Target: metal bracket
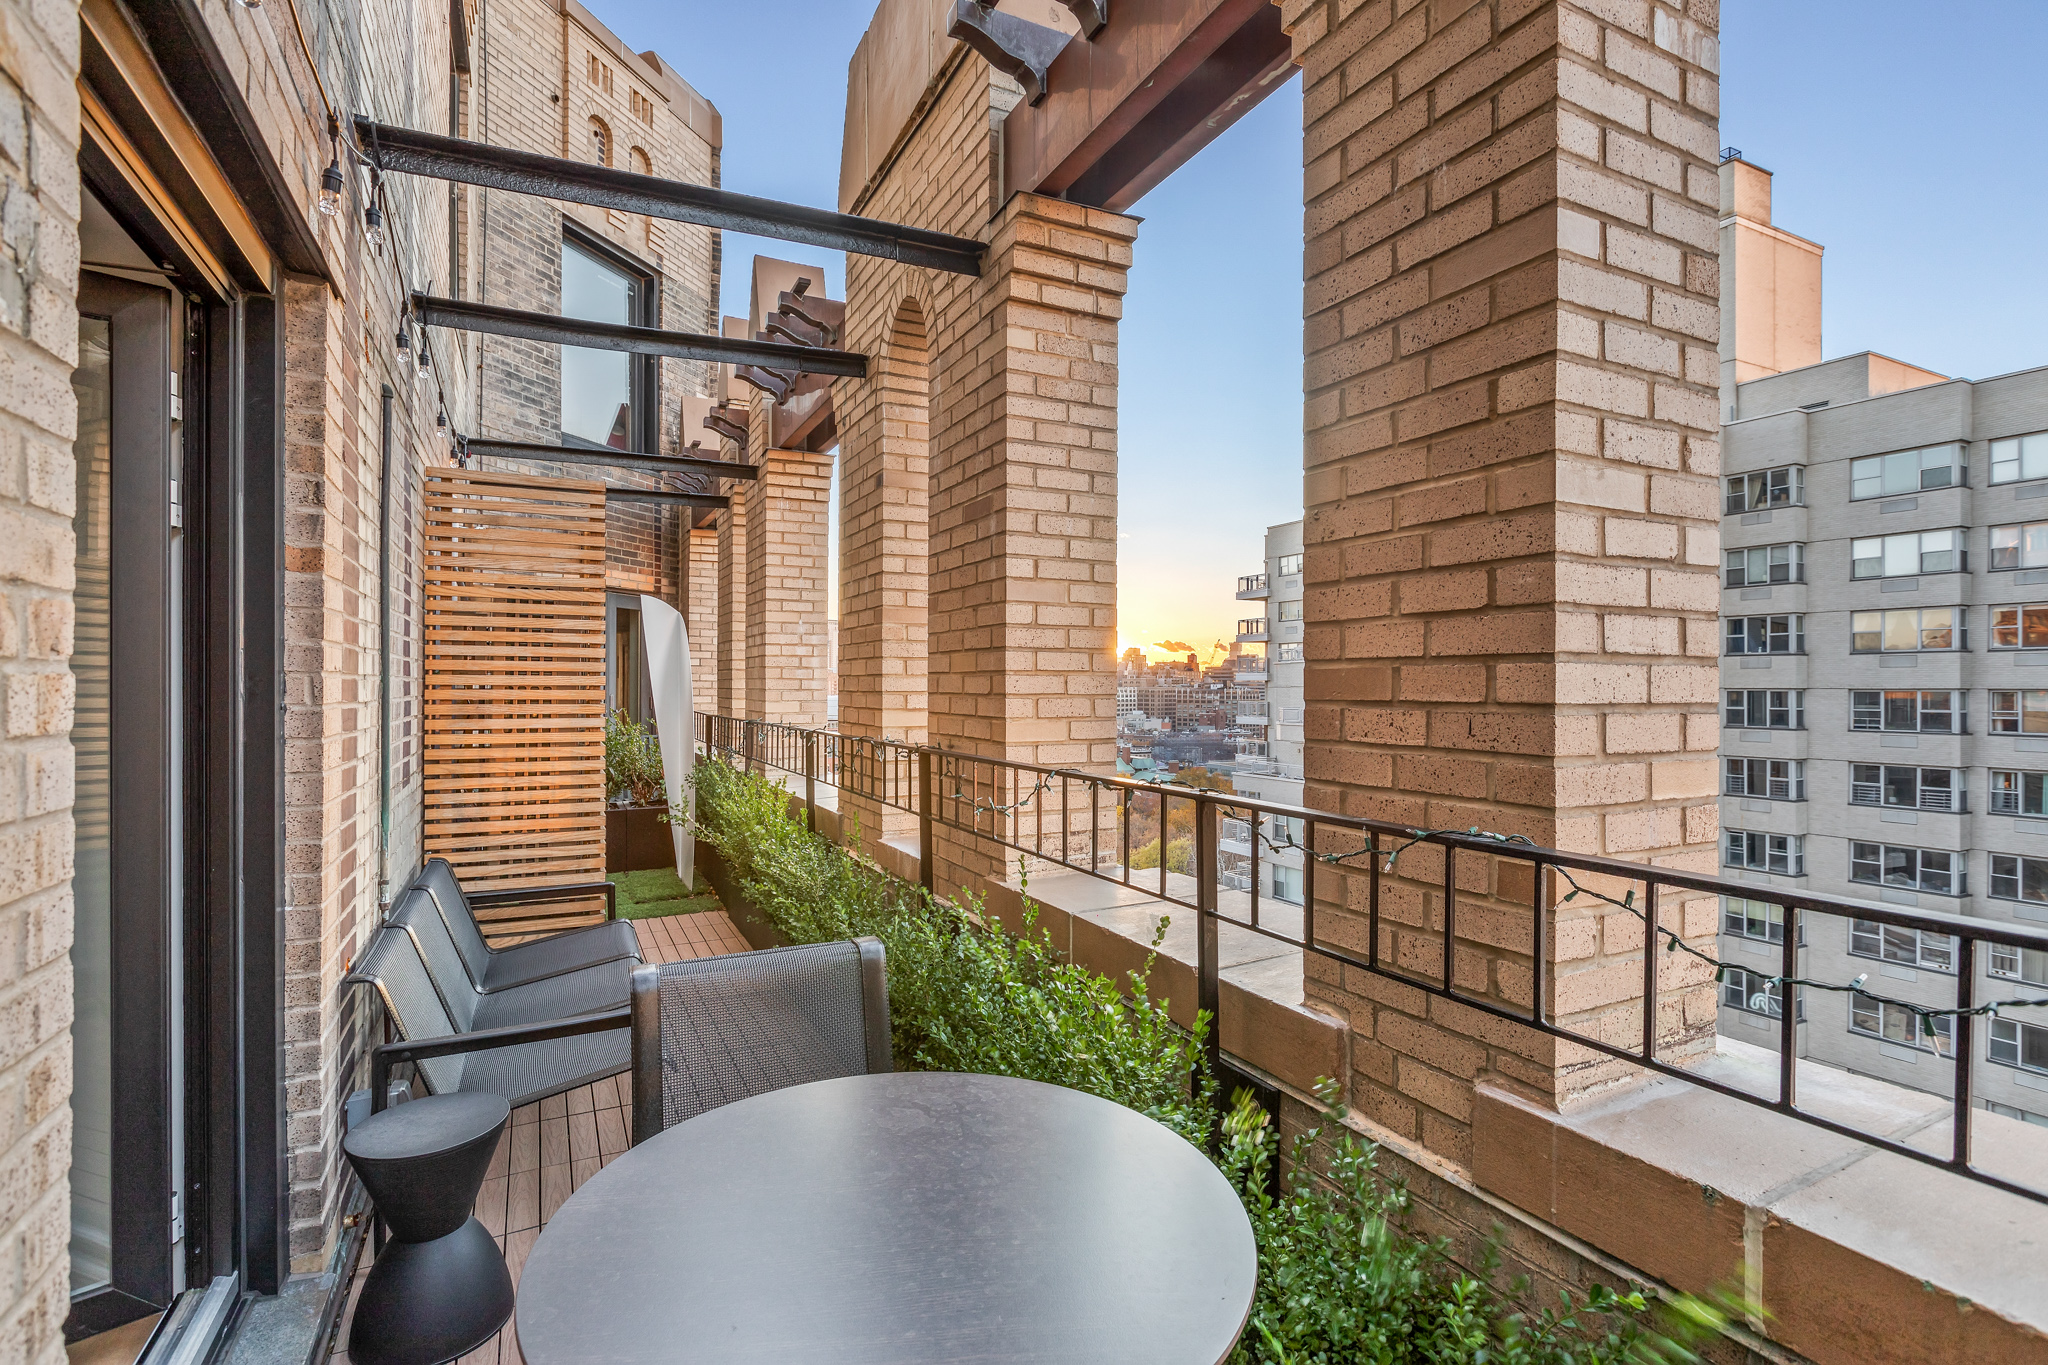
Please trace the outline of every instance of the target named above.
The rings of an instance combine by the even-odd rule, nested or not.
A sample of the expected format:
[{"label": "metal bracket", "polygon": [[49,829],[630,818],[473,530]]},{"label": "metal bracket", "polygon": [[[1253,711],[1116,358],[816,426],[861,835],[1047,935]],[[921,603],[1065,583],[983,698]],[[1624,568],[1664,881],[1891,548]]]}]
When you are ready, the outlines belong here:
[{"label": "metal bracket", "polygon": [[948,36],[962,41],[987,60],[992,67],[1016,80],[1023,88],[1026,101],[1033,106],[1043,101],[1047,92],[1046,77],[1048,67],[1070,41],[1072,36],[1059,30],[1027,21],[986,7],[980,0],[957,0],[947,30]]},{"label": "metal bracket", "polygon": [[1073,14],[1079,23],[1081,36],[1086,40],[1092,41],[1108,22],[1109,0],[1061,0],[1062,4]]}]

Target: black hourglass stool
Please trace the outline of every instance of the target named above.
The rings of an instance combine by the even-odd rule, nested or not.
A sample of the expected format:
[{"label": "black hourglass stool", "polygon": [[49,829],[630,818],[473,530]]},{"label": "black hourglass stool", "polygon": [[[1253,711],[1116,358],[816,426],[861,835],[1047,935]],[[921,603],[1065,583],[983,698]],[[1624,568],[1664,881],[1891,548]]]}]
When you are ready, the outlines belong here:
[{"label": "black hourglass stool", "polygon": [[506,1098],[486,1092],[424,1097],[376,1114],[347,1133],[342,1147],[392,1237],[368,1274],[356,1305],[347,1350],[354,1365],[435,1365],[458,1358],[488,1341],[508,1321],[514,1306],[513,1285],[498,1244],[471,1211],[510,1111]]}]

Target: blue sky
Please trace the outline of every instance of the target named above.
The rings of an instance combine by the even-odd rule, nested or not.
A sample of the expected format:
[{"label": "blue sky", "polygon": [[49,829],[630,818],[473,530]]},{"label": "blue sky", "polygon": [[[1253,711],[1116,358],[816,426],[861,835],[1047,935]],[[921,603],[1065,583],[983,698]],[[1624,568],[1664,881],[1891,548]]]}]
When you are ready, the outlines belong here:
[{"label": "blue sky", "polygon": [[[1914,0],[1723,0],[1723,141],[1774,173],[1777,224],[1825,244],[1824,351],[1831,356],[1870,348],[1949,374],[1979,378],[2048,362],[2048,260],[2039,244],[2048,214],[2038,70],[2048,46],[2048,5],[2038,0],[1981,0],[1945,7]],[[1126,642],[1216,641],[1238,614],[1233,579],[1259,568],[1264,527],[1300,516],[1300,85],[1290,82],[1134,209],[1143,218],[1121,337],[1120,633]],[[867,0],[788,0],[742,5],[696,0],[587,0],[594,12],[637,49],[655,48],[723,111],[727,188],[835,208],[846,63],[873,10]],[[745,313],[746,263],[755,252],[817,260],[823,253],[728,235],[725,311]],[[841,262],[825,261],[833,294],[844,284]]]}]

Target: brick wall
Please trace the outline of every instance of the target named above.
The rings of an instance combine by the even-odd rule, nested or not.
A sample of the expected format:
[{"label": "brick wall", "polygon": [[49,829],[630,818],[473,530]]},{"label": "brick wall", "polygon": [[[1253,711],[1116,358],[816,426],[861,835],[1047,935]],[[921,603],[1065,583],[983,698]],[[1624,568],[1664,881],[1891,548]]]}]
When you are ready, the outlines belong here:
[{"label": "brick wall", "polygon": [[[1638,1],[1471,0],[1430,6],[1293,0],[1284,7],[1305,81],[1306,804],[1425,827],[1481,827],[1567,848],[1704,871],[1713,868],[1718,511],[1715,4]],[[1617,1077],[1619,1063],[1486,1022],[1474,1012],[1311,956],[1308,994],[1354,1026],[1352,1102],[1373,1120],[1468,1163],[1472,1082],[1496,1074],[1561,1104]],[[1382,888],[1380,953],[1520,1010],[1531,1005],[1530,879],[1522,863],[1461,859],[1455,960],[1442,961],[1441,855],[1428,851]],[[1548,942],[1547,1011],[1612,1041],[1642,1036],[1643,925],[1636,917],[1582,901],[1560,907]],[[1667,1060],[1712,1046],[1713,989],[1693,960],[1663,954],[1658,1035]],[[1318,879],[1318,925],[1334,941],[1365,949],[1365,877],[1349,873]],[[1713,902],[1665,897],[1664,925],[1701,940],[1714,931]]]},{"label": "brick wall", "polygon": [[78,26],[68,8],[0,1],[0,193],[9,209],[0,239],[0,344],[9,372],[0,411],[0,677],[4,679],[4,733],[0,733],[0,1359],[54,1365],[65,1360],[62,1325],[68,1309],[70,1095],[72,796],[71,720],[74,684],[66,662],[71,652],[76,405],[69,380],[77,361],[76,271],[78,258]]}]

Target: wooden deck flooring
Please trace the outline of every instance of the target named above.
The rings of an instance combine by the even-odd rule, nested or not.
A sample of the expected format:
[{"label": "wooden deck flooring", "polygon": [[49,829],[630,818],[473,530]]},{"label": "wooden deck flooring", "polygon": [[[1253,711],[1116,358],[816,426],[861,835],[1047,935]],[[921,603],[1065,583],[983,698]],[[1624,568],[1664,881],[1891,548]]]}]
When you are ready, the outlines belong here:
[{"label": "wooden deck flooring", "polygon": [[[524,1261],[545,1223],[575,1189],[630,1145],[630,1078],[623,1074],[515,1110],[478,1196],[475,1214],[499,1241],[516,1285]],[[750,947],[723,910],[633,921],[646,962],[659,963],[745,951]],[[460,1365],[524,1365],[510,1326],[485,1346],[461,1358]],[[344,1365],[355,1296],[371,1261],[366,1246],[336,1340],[331,1362]]]}]

